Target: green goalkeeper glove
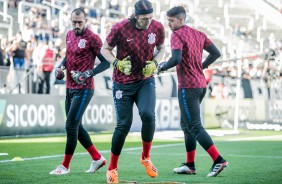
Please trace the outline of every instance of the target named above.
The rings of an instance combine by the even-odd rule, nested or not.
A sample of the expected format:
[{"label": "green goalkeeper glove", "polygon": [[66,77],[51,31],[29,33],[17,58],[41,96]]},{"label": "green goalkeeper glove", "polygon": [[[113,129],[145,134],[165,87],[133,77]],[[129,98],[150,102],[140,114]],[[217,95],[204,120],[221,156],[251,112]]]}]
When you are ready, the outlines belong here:
[{"label": "green goalkeeper glove", "polygon": [[120,60],[116,59],[113,63],[113,66],[117,69],[122,72],[126,75],[130,75],[131,74],[131,70],[132,66],[130,60],[128,58],[124,58],[126,59]]},{"label": "green goalkeeper glove", "polygon": [[143,75],[146,77],[148,77],[152,75],[157,68],[158,64],[156,60],[152,60],[154,61],[146,61],[146,64],[142,71]]}]

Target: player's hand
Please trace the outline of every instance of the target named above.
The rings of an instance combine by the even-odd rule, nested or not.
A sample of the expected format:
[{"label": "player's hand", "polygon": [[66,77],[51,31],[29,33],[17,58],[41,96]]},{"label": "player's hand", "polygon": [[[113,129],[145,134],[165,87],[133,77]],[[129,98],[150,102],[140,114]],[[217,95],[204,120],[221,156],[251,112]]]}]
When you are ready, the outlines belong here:
[{"label": "player's hand", "polygon": [[124,58],[126,59],[120,60],[116,59],[113,64],[115,68],[122,72],[126,75],[130,75],[131,74],[131,70],[132,66],[130,60],[128,58]]},{"label": "player's hand", "polygon": [[93,72],[94,71],[90,70],[83,72],[76,71],[72,70],[71,73],[71,75],[74,81],[78,84],[83,84],[86,79],[93,76]]},{"label": "player's hand", "polygon": [[65,75],[63,70],[66,68],[63,66],[59,67],[58,66],[55,70],[55,78],[59,80],[62,80],[63,79]]},{"label": "player's hand", "polygon": [[159,74],[167,69],[165,69],[166,62],[162,62],[158,64],[157,73],[158,74]]},{"label": "player's hand", "polygon": [[148,77],[152,75],[157,68],[158,64],[155,60],[151,61],[146,61],[146,64],[142,71],[143,75],[146,77]]}]

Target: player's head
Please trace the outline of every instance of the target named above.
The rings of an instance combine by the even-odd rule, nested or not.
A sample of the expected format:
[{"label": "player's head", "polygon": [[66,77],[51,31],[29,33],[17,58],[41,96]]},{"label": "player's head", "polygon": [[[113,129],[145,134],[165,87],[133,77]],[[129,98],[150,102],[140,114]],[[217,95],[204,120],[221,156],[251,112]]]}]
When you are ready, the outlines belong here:
[{"label": "player's head", "polygon": [[85,29],[85,25],[87,21],[86,15],[85,11],[81,8],[77,8],[73,10],[71,14],[71,19],[73,27],[73,29],[75,33],[77,36],[82,34],[83,33]]},{"label": "player's head", "polygon": [[149,27],[153,17],[153,8],[151,2],[147,0],[139,0],[135,3],[134,8],[135,8],[134,17],[136,20],[136,27],[140,29],[148,29],[148,27]]},{"label": "player's head", "polygon": [[171,8],[167,13],[168,25],[171,29],[173,31],[178,29],[185,24],[186,14],[186,12],[183,6],[178,6]]}]

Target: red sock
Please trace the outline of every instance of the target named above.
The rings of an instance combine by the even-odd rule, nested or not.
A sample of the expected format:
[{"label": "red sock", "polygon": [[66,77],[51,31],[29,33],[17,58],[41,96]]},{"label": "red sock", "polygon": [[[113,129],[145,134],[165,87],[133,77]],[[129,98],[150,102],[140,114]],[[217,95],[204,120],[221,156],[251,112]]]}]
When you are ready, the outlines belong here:
[{"label": "red sock", "polygon": [[152,144],[152,142],[146,142],[142,141],[143,149],[142,156],[143,160],[145,158],[150,158],[150,151]]},{"label": "red sock", "polygon": [[118,162],[119,156],[120,155],[117,156],[112,153],[111,152],[111,156],[110,163],[108,169],[109,170],[117,169]]},{"label": "red sock", "polygon": [[196,150],[192,150],[194,151],[186,152],[186,163],[194,162],[196,153]]},{"label": "red sock", "polygon": [[69,168],[70,162],[72,158],[73,155],[69,155],[65,154],[64,159],[62,163],[63,166],[68,169]]},{"label": "red sock", "polygon": [[208,148],[207,151],[209,155],[210,155],[214,162],[220,154],[218,152],[214,144]]},{"label": "red sock", "polygon": [[91,156],[93,160],[98,160],[102,157],[101,156],[97,150],[94,146],[95,145],[91,145],[88,149],[87,147],[87,150]]}]

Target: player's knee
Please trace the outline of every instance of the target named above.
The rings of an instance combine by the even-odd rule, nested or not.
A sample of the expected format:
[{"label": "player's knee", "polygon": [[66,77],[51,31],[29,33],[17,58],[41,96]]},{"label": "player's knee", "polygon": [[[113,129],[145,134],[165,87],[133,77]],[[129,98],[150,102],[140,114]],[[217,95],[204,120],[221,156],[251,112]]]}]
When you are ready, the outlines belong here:
[{"label": "player's knee", "polygon": [[120,125],[116,125],[118,126],[114,129],[121,134],[125,135],[126,136],[130,130],[131,124],[124,124]]},{"label": "player's knee", "polygon": [[202,132],[203,128],[201,124],[199,123],[192,123],[188,125],[189,132],[194,136],[192,137],[198,137],[198,135]]},{"label": "player's knee", "polygon": [[140,117],[143,123],[148,123],[155,122],[155,116],[154,112],[148,111],[144,111],[139,113],[140,115]]}]

